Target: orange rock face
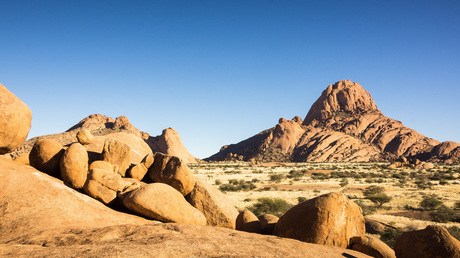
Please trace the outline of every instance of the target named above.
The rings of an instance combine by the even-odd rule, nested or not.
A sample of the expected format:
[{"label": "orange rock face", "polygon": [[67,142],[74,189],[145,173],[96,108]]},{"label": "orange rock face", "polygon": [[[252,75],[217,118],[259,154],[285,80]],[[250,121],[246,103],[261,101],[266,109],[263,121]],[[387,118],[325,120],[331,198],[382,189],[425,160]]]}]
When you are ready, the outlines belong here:
[{"label": "orange rock face", "polygon": [[28,106],[2,85],[0,83],[0,154],[5,154],[13,151],[17,148],[21,146],[26,139],[28,135],[31,125],[32,114]]},{"label": "orange rock face", "polygon": [[312,106],[303,122],[299,117],[289,120],[282,118],[277,125],[237,144],[228,145],[218,153],[207,159],[212,160],[251,160],[268,162],[273,161],[322,162],[351,162],[393,160],[401,156],[414,157],[426,160],[436,155],[445,155],[441,158],[457,161],[460,151],[459,145],[455,143],[446,143],[438,147],[439,150],[432,153],[432,149],[441,143],[437,141],[422,135],[412,129],[406,127],[400,122],[384,116],[377,106],[369,93],[359,84],[345,79],[329,86]]}]

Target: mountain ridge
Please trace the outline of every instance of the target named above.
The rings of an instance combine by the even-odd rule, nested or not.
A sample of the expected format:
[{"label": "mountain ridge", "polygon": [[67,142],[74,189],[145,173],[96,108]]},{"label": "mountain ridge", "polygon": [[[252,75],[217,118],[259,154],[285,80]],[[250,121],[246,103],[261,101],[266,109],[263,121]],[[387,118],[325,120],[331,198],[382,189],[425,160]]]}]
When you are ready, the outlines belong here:
[{"label": "mountain ridge", "polygon": [[[235,144],[228,145],[220,151],[205,160],[213,161],[232,160],[261,161],[327,162],[351,162],[392,161],[402,156],[412,158],[437,161],[448,160],[459,163],[460,147],[454,144],[446,144],[425,136],[410,128],[404,126],[402,122],[386,117],[378,108],[369,92],[357,83],[349,80],[343,80],[328,86],[314,103],[303,120],[297,116],[290,120],[281,118],[275,127],[265,130],[254,136]],[[443,151],[432,152],[436,146]]]}]

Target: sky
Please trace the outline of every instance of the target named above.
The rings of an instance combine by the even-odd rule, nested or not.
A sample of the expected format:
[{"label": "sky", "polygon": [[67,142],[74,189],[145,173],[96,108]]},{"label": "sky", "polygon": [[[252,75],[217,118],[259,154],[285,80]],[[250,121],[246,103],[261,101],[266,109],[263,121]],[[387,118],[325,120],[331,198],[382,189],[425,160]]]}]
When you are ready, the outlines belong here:
[{"label": "sky", "polygon": [[137,128],[153,136],[160,135],[163,129],[171,127],[178,131],[189,152],[197,158],[206,158],[219,151],[221,146],[239,142],[277,124],[279,118],[305,117],[310,107],[328,85],[346,79],[359,83],[372,95],[378,107],[384,114],[429,137],[442,141],[460,141],[460,87],[459,82],[460,68],[460,2],[439,0],[428,1],[326,0],[283,1],[279,0],[249,1],[226,0],[168,1],[100,1],[0,0],[0,82],[29,106],[33,114],[30,137],[63,132],[91,114],[98,113],[115,118],[124,115]]}]

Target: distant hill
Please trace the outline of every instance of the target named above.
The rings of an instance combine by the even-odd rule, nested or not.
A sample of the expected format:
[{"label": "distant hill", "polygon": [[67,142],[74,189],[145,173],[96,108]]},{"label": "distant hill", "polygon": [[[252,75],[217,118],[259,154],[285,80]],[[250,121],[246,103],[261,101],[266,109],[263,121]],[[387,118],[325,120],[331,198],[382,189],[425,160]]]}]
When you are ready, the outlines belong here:
[{"label": "distant hill", "polygon": [[118,117],[115,119],[99,114],[94,114],[85,118],[65,132],[61,133],[35,137],[26,141],[23,145],[12,153],[10,154],[14,157],[29,153],[35,142],[39,139],[55,139],[63,145],[67,145],[77,141],[76,134],[82,129],[89,129],[94,136],[101,136],[117,132],[123,132],[132,134],[144,140],[149,145],[153,152],[161,152],[167,154],[178,156],[187,163],[196,163],[198,160],[189,153],[183,144],[179,135],[173,128],[164,129],[161,135],[153,137],[148,134],[137,129],[130,123],[127,117],[123,116]]},{"label": "distant hill", "polygon": [[239,143],[223,146],[219,152],[206,159],[210,161],[238,160],[251,161],[335,162],[342,162],[391,161],[403,156],[409,158],[417,158],[421,160],[460,162],[460,144],[453,142],[440,142],[425,136],[412,129],[404,126],[401,122],[385,116],[377,107],[371,95],[358,83],[347,80],[342,80],[326,88],[308,112],[304,120],[297,116],[291,120],[281,118],[277,125]]}]

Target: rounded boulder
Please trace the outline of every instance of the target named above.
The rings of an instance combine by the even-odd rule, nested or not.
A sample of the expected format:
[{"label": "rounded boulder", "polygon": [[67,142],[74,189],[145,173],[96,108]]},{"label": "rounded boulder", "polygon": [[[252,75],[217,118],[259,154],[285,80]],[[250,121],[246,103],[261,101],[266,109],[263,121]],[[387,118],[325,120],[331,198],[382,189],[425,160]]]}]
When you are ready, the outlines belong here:
[{"label": "rounded boulder", "polygon": [[64,152],[63,147],[60,143],[54,140],[50,139],[38,139],[34,144],[29,154],[29,161],[30,165],[38,170],[53,176],[58,176],[60,173],[60,161],[62,156]]},{"label": "rounded boulder", "polygon": [[32,115],[31,111],[27,105],[0,83],[0,154],[10,153],[22,145],[26,139],[30,130],[31,126]]},{"label": "rounded boulder", "polygon": [[344,194],[338,193],[330,193],[309,200],[295,206],[289,210],[281,217],[276,225],[273,233],[277,236],[295,239],[306,242],[324,245],[335,246],[345,248],[347,247],[351,238],[355,236],[363,236],[365,233],[365,223],[361,208],[356,204],[348,199]]},{"label": "rounded boulder", "polygon": [[60,170],[63,181],[68,185],[75,189],[81,189],[84,185],[86,181],[87,177],[88,169],[88,154],[85,148],[79,143],[74,143],[63,153],[60,164]]},{"label": "rounded boulder", "polygon": [[165,222],[171,222],[200,225],[206,225],[206,218],[202,213],[187,202],[182,194],[172,187],[166,184],[160,183],[153,183],[151,184],[144,185],[121,196],[124,205],[129,209],[145,217]]}]

